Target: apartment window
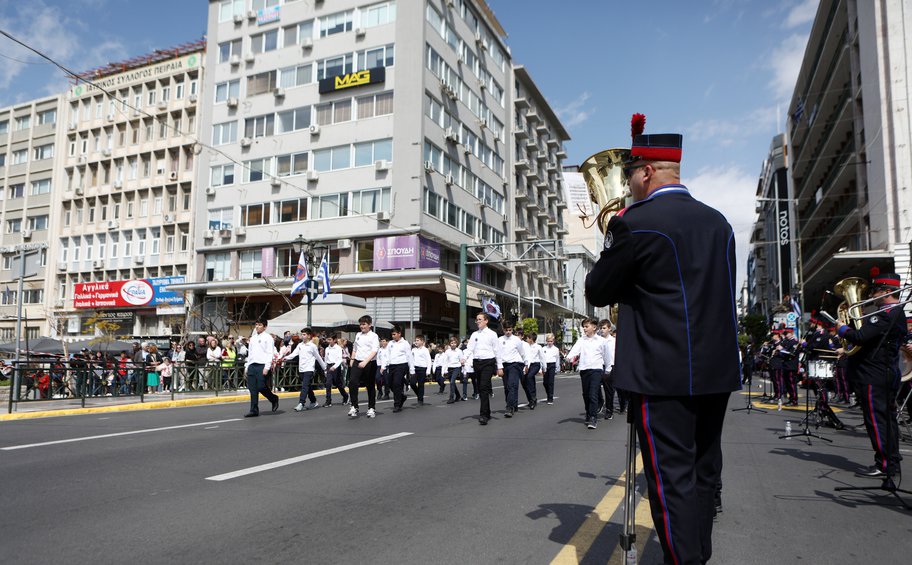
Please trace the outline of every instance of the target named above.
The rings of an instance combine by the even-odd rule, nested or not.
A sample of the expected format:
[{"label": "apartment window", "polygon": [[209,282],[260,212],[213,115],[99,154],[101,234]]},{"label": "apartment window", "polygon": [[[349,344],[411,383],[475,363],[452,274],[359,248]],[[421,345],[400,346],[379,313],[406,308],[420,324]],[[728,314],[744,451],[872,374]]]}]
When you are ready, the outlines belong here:
[{"label": "apartment window", "polygon": [[6,234],[12,234],[21,232],[22,226],[22,219],[10,219],[6,221]]},{"label": "apartment window", "polygon": [[301,221],[305,221],[307,218],[308,201],[305,197],[300,199],[286,200],[278,203],[278,222],[283,223]]},{"label": "apartment window", "polygon": [[352,110],[351,112],[352,102],[351,98],[316,106],[316,122],[321,125],[329,125],[335,123],[340,123],[352,120]]},{"label": "apartment window", "polygon": [[318,197],[314,197],[312,213],[313,219],[323,219],[328,218],[343,217],[348,215],[348,193],[337,194]]},{"label": "apartment window", "polygon": [[367,28],[394,22],[396,14],[396,1],[390,1],[388,2],[383,2],[365,7],[360,10],[361,15],[360,22],[361,27]]},{"label": "apartment window", "polygon": [[31,120],[29,115],[25,115],[27,116],[23,116],[15,118],[15,130],[18,131],[29,129]]},{"label": "apartment window", "polygon": [[263,158],[244,162],[244,178],[243,182],[254,182],[263,180],[266,175],[272,175],[272,158]]},{"label": "apartment window", "polygon": [[255,54],[272,51],[278,48],[279,29],[275,29],[270,31],[254,35],[251,36],[251,51]]},{"label": "apartment window", "polygon": [[35,231],[36,230],[48,230],[48,215],[40,215],[38,216],[31,216],[27,218],[27,229]]},{"label": "apartment window", "polygon": [[262,10],[268,7],[272,7],[280,5],[280,0],[252,0],[251,9],[257,11]]},{"label": "apartment window", "polygon": [[304,85],[313,82],[313,65],[310,63],[307,64],[279,69],[279,83],[281,87],[286,88]]},{"label": "apartment window", "polygon": [[166,235],[165,242],[165,254],[173,254],[175,249],[175,235]]},{"label": "apartment window", "polygon": [[44,144],[46,145],[37,146],[33,148],[33,160],[41,160],[53,158],[54,154],[54,144]]},{"label": "apartment window", "polygon": [[258,138],[274,135],[275,119],[275,114],[270,114],[251,118],[245,119],[245,131],[244,136],[250,138]]},{"label": "apartment window", "polygon": [[298,108],[277,113],[279,125],[277,133],[285,133],[299,130],[309,128],[311,121],[311,111],[309,106]]},{"label": "apartment window", "polygon": [[317,79],[320,80],[330,77],[348,74],[353,72],[353,57],[350,53],[341,56],[323,60],[317,63]]},{"label": "apartment window", "polygon": [[205,265],[206,281],[217,281],[228,280],[230,276],[230,254],[227,252],[215,253],[206,255]]},{"label": "apartment window", "polygon": [[243,251],[239,253],[239,278],[243,280],[246,279],[261,278],[262,274],[262,250],[256,250],[254,251]]},{"label": "apartment window", "polygon": [[213,132],[212,141],[213,145],[221,145],[237,142],[237,131],[238,125],[237,121],[233,121],[214,125],[213,126]]},{"label": "apartment window", "polygon": [[139,217],[146,218],[149,214],[148,198],[140,198],[139,203]]},{"label": "apartment window", "polygon": [[313,38],[313,19],[290,26],[284,28],[284,42],[283,44],[285,47],[300,44],[303,39]]},{"label": "apartment window", "polygon": [[371,165],[375,162],[373,161],[382,160],[392,161],[392,140],[389,139],[359,143],[355,144],[355,167]]},{"label": "apartment window", "polygon": [[369,189],[353,192],[351,198],[351,210],[353,214],[373,214],[382,211],[388,211],[390,208],[390,190],[387,188],[381,189]]},{"label": "apartment window", "polygon": [[394,65],[394,48],[393,43],[385,46],[358,52],[358,70],[372,69],[378,67],[389,67]]},{"label": "apartment window", "polygon": [[155,196],[153,200],[153,215],[161,215],[163,206],[163,198],[160,196]]},{"label": "apartment window", "polygon": [[393,91],[366,96],[357,98],[358,118],[360,119],[369,118],[377,116],[393,114]]},{"label": "apartment window", "polygon": [[28,162],[27,149],[17,150],[12,152],[12,165],[24,164]]},{"label": "apartment window", "polygon": [[341,146],[317,150],[313,150],[314,169],[318,171],[329,171],[349,168],[351,165],[350,144]]},{"label": "apartment window", "polygon": [[30,191],[30,195],[48,194],[51,189],[51,183],[50,179],[44,179],[40,180],[31,182]]},{"label": "apartment window", "polygon": [[177,82],[175,88],[175,99],[179,100],[183,99],[184,93],[184,86],[183,82]]},{"label": "apartment window", "polygon": [[24,183],[18,183],[9,185],[8,190],[8,199],[22,198],[24,195],[24,191],[25,187]]},{"label": "apartment window", "polygon": [[43,289],[24,289],[23,292],[23,303],[28,304],[39,304],[43,302]]},{"label": "apartment window", "polygon": [[277,80],[277,71],[274,70],[249,76],[247,79],[247,96],[253,96],[266,93],[270,93],[276,88]]},{"label": "apartment window", "polygon": [[215,230],[232,229],[233,225],[233,208],[224,208],[209,210],[208,217],[208,229]]},{"label": "apartment window", "polygon": [[151,229],[151,248],[150,255],[160,255],[160,229]]},{"label": "apartment window", "polygon": [[215,187],[235,184],[235,165],[233,164],[220,165],[212,167],[210,177],[210,186]]},{"label": "apartment window", "polygon": [[223,63],[228,62],[232,56],[236,56],[240,57],[242,52],[242,39],[236,39],[236,40],[224,42],[218,45],[219,53],[218,62]]},{"label": "apartment window", "polygon": [[37,113],[38,123],[39,125],[50,124],[56,123],[56,109],[52,109]]},{"label": "apartment window", "polygon": [[151,86],[147,94],[147,100],[148,105],[154,105],[156,102],[156,97],[157,93],[155,89],[154,91],[154,86]]},{"label": "apartment window", "polygon": [[372,239],[366,241],[359,241],[356,246],[356,267],[358,272],[373,272],[374,243]]},{"label": "apartment window", "polygon": [[9,129],[9,121],[7,120],[4,120],[0,121],[0,134],[3,134],[8,133]]},{"label": "apartment window", "polygon": [[246,0],[221,0],[219,4],[219,21],[223,22],[231,20],[236,15],[244,15]]},{"label": "apartment window", "polygon": [[308,155],[305,151],[301,153],[281,155],[276,157],[276,172],[277,176],[282,177],[304,174],[308,168]]},{"label": "apartment window", "polygon": [[216,84],[215,93],[215,102],[218,103],[225,102],[230,98],[235,98],[239,97],[240,81],[238,79],[233,80]]},{"label": "apartment window", "polygon": [[323,37],[352,30],[353,10],[340,12],[319,18],[320,36]]},{"label": "apartment window", "polygon": [[257,204],[241,206],[240,210],[241,214],[240,219],[240,225],[247,226],[269,225],[270,221],[270,212],[271,204],[265,203]]}]

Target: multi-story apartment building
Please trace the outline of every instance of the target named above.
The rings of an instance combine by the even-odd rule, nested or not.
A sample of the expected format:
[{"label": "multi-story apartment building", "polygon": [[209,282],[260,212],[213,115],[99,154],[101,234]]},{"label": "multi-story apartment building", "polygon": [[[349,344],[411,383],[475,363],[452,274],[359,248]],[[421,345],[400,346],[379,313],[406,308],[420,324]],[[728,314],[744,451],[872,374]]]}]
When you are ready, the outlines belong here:
[{"label": "multi-story apartment building", "polygon": [[93,335],[97,329],[86,321],[110,320],[108,328],[119,334],[157,336],[180,332],[184,317],[182,296],[165,290],[166,285],[184,281],[192,260],[193,204],[196,163],[200,84],[203,78],[204,44],[203,40],[89,71],[81,77],[91,82],[77,82],[64,96],[56,173],[57,183],[52,220],[55,237],[52,241],[48,304],[57,321],[51,331],[66,335]]},{"label": "multi-story apartment building", "polygon": [[[201,96],[212,109],[203,115],[200,134],[212,144],[200,153],[196,202],[196,259],[194,280],[174,287],[193,294],[195,307],[212,327],[246,326],[260,316],[273,317],[289,309],[287,298],[299,256],[294,247],[298,236],[327,250],[334,291],[366,297],[369,311],[385,321],[413,323],[414,331],[432,335],[452,333],[458,320],[459,245],[503,242],[512,239],[509,221],[513,212],[511,146],[513,69],[501,26],[483,0],[291,2],[214,0],[210,2],[205,76]],[[478,307],[481,292],[510,299],[512,265],[495,262],[470,268],[469,305]],[[557,146],[541,139],[548,158],[537,163],[555,163]],[[556,208],[543,175],[539,191],[551,210]],[[536,279],[526,278],[522,284],[538,284],[538,295],[554,294]],[[492,257],[505,259],[508,248]]]},{"label": "multi-story apartment building", "polygon": [[912,228],[910,187],[912,183],[912,119],[909,104],[912,94],[912,57],[908,45],[909,9],[905,0],[870,2],[855,0],[821,0],[790,105],[787,132],[789,138],[788,159],[796,202],[805,311],[818,307],[824,291],[846,276],[867,277],[872,266],[909,278],[909,245]]},{"label": "multi-story apartment building", "polygon": [[[0,110],[0,230],[0,243],[3,253],[0,287],[0,341],[14,340],[17,317],[17,304],[22,303],[22,335],[32,338],[48,334],[50,321],[45,302],[48,259],[54,197],[60,193],[59,182],[54,170],[55,156],[60,150],[57,123],[61,115],[61,97],[54,96],[20,104]],[[18,295],[18,282],[20,271],[18,250],[23,247],[35,249],[27,255],[22,297]]]}]

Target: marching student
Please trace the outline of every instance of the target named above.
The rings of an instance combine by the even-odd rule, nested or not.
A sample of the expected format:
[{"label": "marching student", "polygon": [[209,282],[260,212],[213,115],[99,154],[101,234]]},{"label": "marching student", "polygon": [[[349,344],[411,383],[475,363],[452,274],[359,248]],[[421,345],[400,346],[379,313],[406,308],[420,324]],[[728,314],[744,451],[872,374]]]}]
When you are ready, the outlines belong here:
[{"label": "marching student", "polygon": [[272,412],[277,412],[279,404],[279,398],[270,389],[268,385],[268,377],[273,365],[276,350],[274,341],[271,335],[265,331],[268,321],[264,319],[256,322],[253,336],[250,338],[249,353],[246,361],[245,372],[247,376],[248,389],[250,394],[250,410],[244,417],[257,417],[259,413],[258,400],[259,394],[263,394],[271,403]]},{"label": "marching student", "polygon": [[451,404],[463,400],[460,396],[456,386],[456,381],[457,377],[462,378],[462,369],[464,362],[463,352],[459,347],[459,340],[455,337],[451,337],[449,343],[450,348],[444,353],[445,357],[443,363],[448,376],[450,387],[450,395],[447,404]]},{"label": "marching student", "polygon": [[518,410],[518,387],[523,373],[529,364],[526,358],[523,342],[513,334],[514,326],[509,322],[503,322],[504,335],[499,338],[501,350],[501,357],[503,364],[503,378],[506,400],[505,418],[511,418]]},{"label": "marching student", "polygon": [[[298,412],[306,409],[311,410],[317,408],[316,398],[312,388],[312,382],[316,365],[320,366],[325,371],[327,366],[324,360],[320,355],[317,345],[313,341],[314,331],[310,328],[303,328],[301,341],[292,352],[284,357],[284,361],[289,361],[298,358],[298,372],[301,379],[301,390],[298,403],[294,410]],[[310,400],[310,405],[305,409],[305,400]]]},{"label": "marching student", "polygon": [[501,355],[501,343],[495,332],[487,327],[491,317],[485,312],[478,313],[475,320],[478,328],[468,340],[466,352],[473,360],[473,369],[479,381],[480,415],[479,425],[487,425],[491,418],[490,403],[492,392],[491,380],[496,368],[497,375],[503,377],[503,359]]},{"label": "marching student", "polygon": [[522,384],[530,410],[534,410],[537,404],[537,394],[535,378],[540,371],[543,365],[542,358],[542,348],[537,342],[537,333],[531,332],[525,336],[526,348],[526,355],[528,364],[524,373],[522,380]]},{"label": "marching student", "polygon": [[328,345],[325,349],[326,374],[325,395],[324,407],[332,406],[332,390],[334,385],[342,396],[342,405],[348,404],[348,396],[343,383],[342,369],[344,362],[344,355],[342,346],[338,344],[338,338],[337,334],[330,334],[327,338]]},{"label": "marching student", "polygon": [[414,367],[415,373],[414,377],[411,381],[411,387],[417,397],[417,402],[419,406],[424,405],[424,389],[429,367],[433,366],[429,351],[425,345],[425,339],[423,335],[418,335],[415,339],[415,348],[412,353],[414,361]]},{"label": "marching student", "polygon": [[599,334],[608,341],[608,345],[610,352],[610,364],[605,366],[601,384],[605,399],[605,419],[609,420],[613,419],[614,405],[614,397],[616,392],[618,400],[618,410],[622,415],[626,410],[626,395],[620,390],[616,389],[614,382],[613,369],[615,346],[615,338],[612,333],[613,326],[609,319],[604,319],[599,322]]},{"label": "marching student", "polygon": [[398,325],[394,325],[391,331],[392,339],[386,347],[386,359],[388,364],[386,370],[388,385],[392,390],[394,399],[394,413],[401,412],[405,398],[404,389],[407,376],[414,377],[415,372],[411,346],[406,340],[402,339],[402,328]]},{"label": "marching student", "polygon": [[473,391],[472,399],[478,400],[478,389],[477,378],[474,371],[473,365],[473,360],[471,354],[464,352],[465,361],[464,362],[462,375],[463,383],[463,401],[468,399],[467,391],[468,383],[471,380]]},{"label": "marching student", "polygon": [[579,338],[568,354],[568,358],[574,363],[578,360],[586,418],[587,429],[597,429],[599,401],[599,391],[605,366],[611,364],[607,340],[597,334],[598,321],[588,317],[582,323],[584,335]]},{"label": "marching student", "polygon": [[439,389],[436,394],[443,394],[445,391],[445,378],[448,376],[446,370],[446,361],[445,348],[443,343],[436,344],[436,352],[433,361],[433,367],[435,379],[438,385]]},{"label": "marching student", "polygon": [[378,393],[382,392],[381,399],[385,400],[389,400],[390,389],[388,367],[388,340],[385,338],[380,338],[377,359],[376,384]]},{"label": "marching student", "polygon": [[349,395],[351,406],[348,416],[352,418],[358,417],[359,413],[358,395],[361,381],[365,381],[368,395],[368,407],[367,418],[375,418],[376,390],[375,374],[376,370],[376,358],[380,348],[380,344],[377,334],[371,330],[372,320],[370,316],[366,315],[359,318],[360,332],[355,336],[351,357],[349,379]]},{"label": "marching student", "polygon": [[543,379],[543,384],[547,399],[546,401],[548,405],[553,405],[554,399],[554,380],[556,372],[560,362],[560,349],[555,346],[555,338],[554,334],[550,333],[546,335],[546,345],[542,347],[541,360],[544,368]]}]

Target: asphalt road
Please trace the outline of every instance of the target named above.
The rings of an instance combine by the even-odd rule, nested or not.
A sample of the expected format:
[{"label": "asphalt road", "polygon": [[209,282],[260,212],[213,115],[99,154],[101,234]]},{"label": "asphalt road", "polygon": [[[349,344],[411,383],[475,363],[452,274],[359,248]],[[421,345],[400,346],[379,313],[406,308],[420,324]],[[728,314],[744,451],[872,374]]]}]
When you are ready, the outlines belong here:
[{"label": "asphalt road", "polygon": [[[625,464],[626,424],[618,417],[593,431],[584,427],[578,377],[558,379],[556,402],[505,420],[501,411],[487,427],[477,425],[477,400],[448,405],[428,387],[429,406],[416,407],[412,396],[401,414],[392,414],[392,402],[380,402],[378,418],[349,420],[342,405],[295,414],[293,400],[283,399],[279,413],[270,414],[263,399],[260,418],[244,419],[245,403],[0,422],[1,529],[0,563],[220,563],[309,561],[319,563],[621,563],[617,543],[622,514],[619,496]],[[779,440],[786,418],[798,422],[801,413],[775,410],[768,414],[731,412],[725,427],[724,511],[716,521],[714,563],[904,563],[906,542],[912,532],[912,513],[899,509],[892,500],[865,493],[833,493],[833,486],[876,483],[853,477],[853,471],[873,459],[864,431],[820,431],[835,442]],[[645,510],[646,500],[639,503],[641,563],[661,562],[660,550]],[[848,425],[861,424],[860,412],[841,414]],[[502,410],[503,391],[496,387],[492,407]],[[734,395],[731,407],[743,406],[743,396]]]}]

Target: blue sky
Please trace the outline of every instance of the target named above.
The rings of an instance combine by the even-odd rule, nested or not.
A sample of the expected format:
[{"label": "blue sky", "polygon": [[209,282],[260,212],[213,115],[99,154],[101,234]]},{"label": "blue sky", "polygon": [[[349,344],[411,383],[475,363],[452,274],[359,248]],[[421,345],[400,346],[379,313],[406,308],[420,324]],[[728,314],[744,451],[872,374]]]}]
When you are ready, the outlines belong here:
[{"label": "blue sky", "polygon": [[[698,198],[722,210],[738,233],[739,282],[744,279],[748,235],[755,217],[753,199],[761,166],[773,137],[781,128],[819,0],[640,0],[636,1],[598,0],[488,0],[506,30],[515,62],[526,67],[573,137],[567,146],[570,164],[604,148],[629,145],[629,116],[636,111],[647,115],[646,133],[677,132],[684,134],[683,180]],[[201,38],[205,34],[207,0],[113,0],[23,1],[0,0],[0,27],[78,71]],[[58,92],[68,85],[61,73],[4,38],[0,38],[0,107]]]}]

